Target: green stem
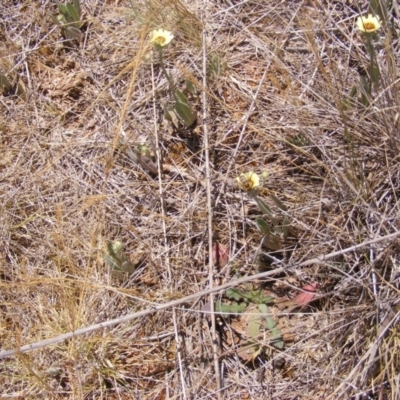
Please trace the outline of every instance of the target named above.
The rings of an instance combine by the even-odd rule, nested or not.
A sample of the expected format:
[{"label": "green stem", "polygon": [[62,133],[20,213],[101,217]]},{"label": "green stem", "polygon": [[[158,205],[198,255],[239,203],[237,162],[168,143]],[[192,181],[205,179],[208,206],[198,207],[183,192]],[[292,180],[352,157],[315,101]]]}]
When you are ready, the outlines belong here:
[{"label": "green stem", "polygon": [[371,35],[367,33],[365,36],[366,42],[366,46],[369,56],[370,56],[369,75],[370,80],[369,85],[369,95],[371,95],[372,91],[372,87],[373,85],[375,91],[378,91],[379,85],[380,76],[380,72],[376,57],[375,51],[374,47],[372,43],[372,35]]},{"label": "green stem", "polygon": [[177,101],[177,98],[175,92],[175,87],[173,82],[170,76],[167,72],[164,65],[163,58],[163,49],[161,48],[157,51],[159,51],[159,60],[161,68],[168,82],[172,96],[173,96],[175,101]]}]

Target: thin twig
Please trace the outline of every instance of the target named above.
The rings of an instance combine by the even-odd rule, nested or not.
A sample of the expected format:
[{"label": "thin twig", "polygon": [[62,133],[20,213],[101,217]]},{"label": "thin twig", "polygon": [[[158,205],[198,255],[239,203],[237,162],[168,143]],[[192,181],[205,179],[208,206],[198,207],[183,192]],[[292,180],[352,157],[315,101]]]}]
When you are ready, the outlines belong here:
[{"label": "thin twig", "polygon": [[176,314],[176,310],[177,309],[173,308],[173,318],[174,330],[176,346],[176,353],[177,353],[179,369],[180,375],[183,398],[184,399],[186,400],[187,397],[186,392],[186,387],[183,370],[182,360],[181,349],[182,341],[179,335],[178,328],[177,318]]},{"label": "thin twig", "polygon": [[[203,119],[204,146],[206,169],[206,181],[208,224],[208,243],[209,265],[209,288],[213,289],[213,280],[214,276],[213,269],[213,260],[212,256],[213,240],[213,228],[212,224],[213,218],[213,212],[211,198],[211,177],[210,168],[209,145],[209,134],[207,120],[207,97],[206,90],[203,90],[202,95]],[[215,318],[211,318],[211,335],[213,352],[215,373],[217,385],[217,398],[221,400],[221,381],[217,342],[216,325]],[[203,48],[203,85],[205,89],[207,86],[207,59],[206,36],[204,29],[202,34]],[[214,301],[213,294],[210,292],[209,301],[211,310],[214,310]]]},{"label": "thin twig", "polygon": [[[164,239],[164,243],[166,251],[166,263],[168,275],[168,280],[171,281],[172,279],[172,274],[170,266],[170,260],[168,248],[168,244],[167,231],[165,219],[166,215],[165,202],[163,187],[162,182],[162,174],[161,155],[159,134],[158,129],[157,122],[156,99],[155,89],[154,68],[152,63],[151,66],[152,81],[153,101],[153,111],[154,127],[156,146],[156,154],[157,162],[158,178],[159,194],[161,207],[162,221],[162,226]],[[160,52],[160,61],[162,65],[161,56],[162,58],[162,52]]]}]

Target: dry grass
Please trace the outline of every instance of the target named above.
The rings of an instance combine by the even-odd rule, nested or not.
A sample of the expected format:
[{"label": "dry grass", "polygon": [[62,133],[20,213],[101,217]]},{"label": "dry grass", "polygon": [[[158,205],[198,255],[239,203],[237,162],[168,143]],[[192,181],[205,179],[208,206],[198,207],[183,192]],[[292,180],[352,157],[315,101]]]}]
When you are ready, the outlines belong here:
[{"label": "dry grass", "polygon": [[[50,17],[57,12],[56,2],[27,0],[1,2],[0,72],[25,88],[25,96],[0,97],[0,219],[0,342],[6,351],[95,324],[192,295],[209,288],[209,237],[229,247],[230,261],[224,268],[213,268],[213,287],[268,269],[264,284],[272,291],[289,297],[308,282],[319,283],[319,299],[306,308],[274,316],[285,335],[284,351],[271,348],[251,366],[238,359],[236,346],[227,340],[231,321],[213,333],[209,319],[200,312],[207,297],[169,308],[35,350],[0,359],[1,398],[142,399],[215,399],[218,386],[211,337],[218,338],[217,359],[221,377],[221,399],[398,399],[400,359],[399,294],[400,265],[398,239],[379,240],[397,231],[399,223],[399,111],[399,43],[389,26],[382,27],[377,53],[383,81],[369,108],[354,106],[344,109],[343,103],[369,63],[361,36],[353,23],[360,12],[367,12],[367,1],[183,1],[82,1],[83,17],[87,22],[81,45],[65,43]],[[174,129],[162,117],[162,105],[168,100],[168,86],[160,68],[149,60],[148,32],[161,26],[174,32],[175,38],[165,54],[166,66],[180,87],[188,78],[207,94],[207,109],[203,109],[201,94],[195,102],[200,117],[195,129]],[[269,197],[273,193],[284,203],[292,220],[292,237],[283,242],[281,251],[273,253],[259,247],[262,238],[254,219],[260,215],[255,203],[238,190],[234,177],[249,170],[268,173],[261,196],[282,218],[283,214]],[[119,239],[137,270],[123,281],[115,279],[104,259],[106,242]],[[153,174],[131,160],[127,153],[138,144],[153,146],[160,143],[162,173]],[[212,233],[208,228],[207,185],[203,127],[207,122],[211,179]],[[220,67],[203,88],[203,28],[207,34],[206,59]],[[338,251],[338,255],[328,260],[310,263],[304,261]],[[372,239],[377,242],[348,252],[340,251]],[[391,24],[398,28],[398,10],[389,12]],[[262,266],[256,255],[264,252]]]}]

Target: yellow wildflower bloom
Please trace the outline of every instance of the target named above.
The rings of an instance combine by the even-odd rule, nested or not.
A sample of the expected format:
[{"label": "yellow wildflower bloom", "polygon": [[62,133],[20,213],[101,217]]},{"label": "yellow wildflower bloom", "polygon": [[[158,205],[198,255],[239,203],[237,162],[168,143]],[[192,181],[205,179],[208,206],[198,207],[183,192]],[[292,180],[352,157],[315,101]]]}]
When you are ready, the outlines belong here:
[{"label": "yellow wildflower bloom", "polygon": [[361,16],[357,18],[356,24],[359,30],[363,32],[370,33],[374,32],[380,29],[381,25],[381,23],[379,17],[376,17],[369,13],[367,17],[361,17]]},{"label": "yellow wildflower bloom", "polygon": [[158,46],[163,47],[167,46],[172,40],[175,36],[170,32],[166,30],[162,29],[157,29],[159,30],[155,30],[150,33],[150,41],[154,44]]},{"label": "yellow wildflower bloom", "polygon": [[260,186],[260,178],[257,174],[252,171],[249,172],[240,174],[240,176],[236,178],[238,185],[242,190],[247,191],[253,190],[255,188],[259,186]]}]

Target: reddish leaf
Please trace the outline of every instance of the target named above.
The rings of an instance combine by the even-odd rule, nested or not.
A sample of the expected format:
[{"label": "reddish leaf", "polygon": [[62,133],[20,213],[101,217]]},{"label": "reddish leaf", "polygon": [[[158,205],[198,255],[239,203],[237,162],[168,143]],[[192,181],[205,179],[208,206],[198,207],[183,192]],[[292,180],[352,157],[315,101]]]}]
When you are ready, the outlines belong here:
[{"label": "reddish leaf", "polygon": [[297,295],[292,301],[294,305],[304,306],[313,301],[316,294],[316,290],[318,286],[318,283],[314,283],[306,285],[305,285],[302,292]]},{"label": "reddish leaf", "polygon": [[229,255],[229,251],[227,247],[217,242],[216,242],[213,247],[212,252],[212,257],[214,266],[223,267],[228,263]]}]

